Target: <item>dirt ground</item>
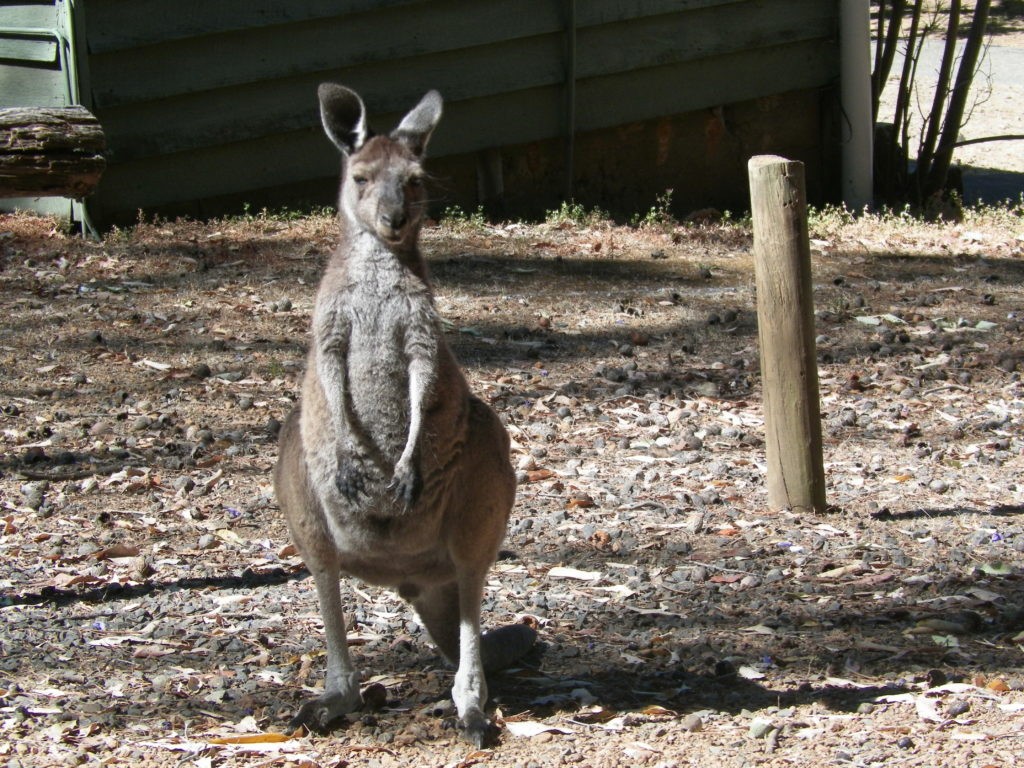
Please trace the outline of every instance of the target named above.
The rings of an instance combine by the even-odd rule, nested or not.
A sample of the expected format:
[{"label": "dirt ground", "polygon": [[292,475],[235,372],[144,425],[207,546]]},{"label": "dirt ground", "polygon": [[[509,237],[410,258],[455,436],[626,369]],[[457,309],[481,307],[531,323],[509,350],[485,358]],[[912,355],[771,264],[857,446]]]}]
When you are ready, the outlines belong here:
[{"label": "dirt ground", "polygon": [[315,285],[336,233],[331,218],[253,218],[208,223],[149,223],[94,243],[66,235],[50,221],[14,215],[0,219],[0,599],[0,758],[6,766],[563,766],[805,765],[1014,766],[1024,746],[1024,459],[1021,324],[1024,313],[1024,222],[1020,208],[948,225],[922,225],[908,219],[815,218],[812,238],[829,513],[806,515],[767,511],[750,231],[739,225],[617,227],[568,221],[492,226],[469,220],[429,228],[424,235],[440,312],[474,389],[500,413],[512,436],[520,489],[504,552],[487,587],[487,624],[527,620],[540,627],[541,647],[519,667],[491,680],[492,706],[504,729],[496,749],[473,752],[457,736],[448,697],[452,677],[403,603],[386,592],[355,583],[345,593],[353,650],[369,688],[367,708],[326,737],[286,733],[288,718],[323,682],[322,634],[313,585],[289,544],[269,486],[277,429],[296,397]]},{"label": "dirt ground", "polygon": [[[540,629],[541,645],[521,666],[491,679],[492,709],[504,729],[494,750],[473,751],[457,737],[449,695],[453,675],[431,648],[414,616],[390,593],[354,583],[345,596],[353,653],[364,672],[367,706],[327,737],[287,732],[288,719],[323,683],[322,629],[312,583],[289,543],[269,486],[277,429],[296,398],[315,286],[336,232],[332,219],[258,217],[208,223],[151,223],[92,242],[69,236],[50,220],[0,216],[0,704],[0,764],[12,768],[73,765],[298,767],[493,766],[960,766],[1024,766],[1024,459],[1021,324],[1024,319],[1024,219],[1020,208],[927,227],[908,219],[820,217],[811,224],[829,513],[802,515],[767,510],[750,230],[736,225],[620,227],[564,221],[537,226],[450,222],[424,232],[438,304],[473,388],[497,409],[512,435],[520,488],[503,557],[495,566],[484,606],[488,625],[527,620]],[[965,136],[1017,132],[1024,95],[1011,87],[977,107]],[[983,169],[1024,170],[1024,142],[965,148],[960,160]],[[996,30],[995,45],[1024,46],[1023,25],[1011,20]]]}]

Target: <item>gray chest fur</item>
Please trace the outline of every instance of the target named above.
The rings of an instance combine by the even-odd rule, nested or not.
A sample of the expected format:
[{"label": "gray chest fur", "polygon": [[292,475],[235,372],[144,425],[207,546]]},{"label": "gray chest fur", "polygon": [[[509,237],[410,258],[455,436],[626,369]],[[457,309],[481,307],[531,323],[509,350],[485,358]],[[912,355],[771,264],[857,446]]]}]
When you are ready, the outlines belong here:
[{"label": "gray chest fur", "polygon": [[[387,487],[404,451],[408,451],[414,396],[421,416],[435,403],[439,350],[444,343],[439,322],[427,284],[389,252],[357,238],[328,271],[321,286],[314,315],[314,333],[305,399],[318,401],[304,413],[303,432],[311,478],[332,523],[333,534],[341,549],[354,549],[374,541],[402,539],[427,533],[424,528],[435,524],[427,514],[409,516]],[[344,498],[335,488],[337,471],[347,462],[358,467],[367,494],[358,501]],[[434,431],[428,422],[416,447],[435,454]]]}]

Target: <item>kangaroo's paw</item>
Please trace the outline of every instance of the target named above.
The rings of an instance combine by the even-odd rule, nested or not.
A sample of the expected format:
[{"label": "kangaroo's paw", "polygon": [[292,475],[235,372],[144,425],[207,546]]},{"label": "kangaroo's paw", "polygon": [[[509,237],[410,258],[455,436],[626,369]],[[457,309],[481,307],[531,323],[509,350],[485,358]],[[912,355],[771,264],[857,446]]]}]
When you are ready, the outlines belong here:
[{"label": "kangaroo's paw", "polygon": [[396,501],[404,503],[407,507],[413,505],[419,497],[422,487],[422,482],[418,471],[413,462],[406,464],[400,463],[396,465],[394,475],[388,487],[392,492]]},{"label": "kangaroo's paw", "polygon": [[481,637],[481,654],[482,662],[485,672],[495,672],[506,668],[512,665],[532,650],[537,640],[537,632],[527,624],[518,623],[499,627],[484,632]]},{"label": "kangaroo's paw", "polygon": [[460,722],[464,738],[477,749],[481,749],[491,746],[496,743],[500,730],[480,709],[473,707],[462,717]]},{"label": "kangaroo's paw", "polygon": [[325,694],[304,703],[290,722],[290,728],[294,729],[304,725],[310,732],[323,733],[328,732],[338,725],[341,717],[361,707],[361,699],[357,689],[354,696],[339,693]]},{"label": "kangaroo's paw", "polygon": [[335,475],[335,485],[339,493],[348,501],[357,501],[360,495],[367,496],[365,474],[357,464],[349,459],[339,457],[337,471]]}]

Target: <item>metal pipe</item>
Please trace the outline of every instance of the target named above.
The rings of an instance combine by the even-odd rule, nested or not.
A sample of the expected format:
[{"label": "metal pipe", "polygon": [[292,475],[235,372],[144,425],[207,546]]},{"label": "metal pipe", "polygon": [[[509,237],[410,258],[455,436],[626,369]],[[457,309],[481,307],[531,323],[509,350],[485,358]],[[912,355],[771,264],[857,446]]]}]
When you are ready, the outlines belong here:
[{"label": "metal pipe", "polygon": [[564,199],[570,202],[574,196],[574,165],[576,122],[576,87],[577,65],[577,47],[576,32],[577,28],[576,5],[575,0],[567,0],[567,20],[566,24],[567,42],[566,103],[566,123],[565,174]]},{"label": "metal pipe", "polygon": [[859,211],[873,203],[873,132],[871,90],[870,21],[869,0],[840,0],[841,105],[844,116],[844,127],[849,135],[843,135],[841,143],[842,177],[842,200],[851,211]]}]

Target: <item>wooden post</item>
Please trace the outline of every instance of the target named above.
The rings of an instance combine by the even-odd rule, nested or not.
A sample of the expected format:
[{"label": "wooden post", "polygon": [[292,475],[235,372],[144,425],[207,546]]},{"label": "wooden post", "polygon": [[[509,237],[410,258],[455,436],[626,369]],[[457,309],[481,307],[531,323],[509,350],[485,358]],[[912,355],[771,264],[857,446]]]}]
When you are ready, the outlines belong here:
[{"label": "wooden post", "polygon": [[105,138],[98,120],[84,107],[60,108],[0,108],[0,197],[62,196],[81,199],[94,190],[105,168]]},{"label": "wooden post", "polygon": [[753,222],[758,322],[766,436],[768,505],[772,510],[787,509],[823,512],[826,508],[810,257],[806,211],[804,164],[775,156],[754,156],[748,164]]}]

